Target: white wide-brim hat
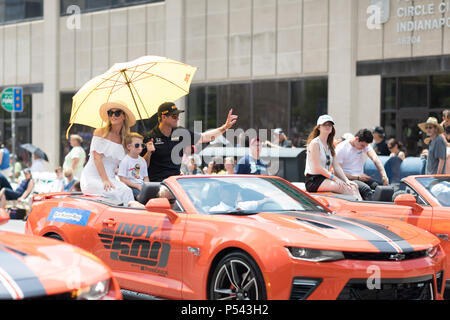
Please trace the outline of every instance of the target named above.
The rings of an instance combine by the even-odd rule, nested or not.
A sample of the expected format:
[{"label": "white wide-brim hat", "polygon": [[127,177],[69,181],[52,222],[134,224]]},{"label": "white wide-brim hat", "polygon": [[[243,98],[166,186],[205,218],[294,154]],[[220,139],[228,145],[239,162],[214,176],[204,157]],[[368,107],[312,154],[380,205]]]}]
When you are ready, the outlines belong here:
[{"label": "white wide-brim hat", "polygon": [[105,123],[108,121],[108,116],[107,111],[111,109],[119,109],[123,111],[127,115],[128,123],[129,127],[130,127],[134,126],[136,122],[136,118],[135,116],[127,106],[125,102],[119,101],[110,101],[101,105],[99,112],[102,119]]}]

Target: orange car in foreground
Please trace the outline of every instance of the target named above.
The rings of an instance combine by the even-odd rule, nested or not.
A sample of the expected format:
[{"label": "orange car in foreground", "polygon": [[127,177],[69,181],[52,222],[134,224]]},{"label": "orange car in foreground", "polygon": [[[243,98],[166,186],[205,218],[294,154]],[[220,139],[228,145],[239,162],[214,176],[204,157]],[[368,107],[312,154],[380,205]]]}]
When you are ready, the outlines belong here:
[{"label": "orange car in foreground", "polygon": [[[0,231],[0,300],[11,299],[68,300],[100,300],[121,299],[122,297],[117,281],[112,278],[111,271],[97,258],[89,253],[70,245],[61,243],[60,241],[10,232]],[[7,223],[9,216],[4,210],[0,210],[0,224]]]},{"label": "orange car in foreground", "polygon": [[308,195],[281,178],[265,176],[233,175],[228,176],[195,176],[171,177],[161,184],[171,191],[167,198],[156,198],[160,183],[148,183],[141,193],[146,209],[126,208],[101,198],[77,194],[49,194],[36,196],[26,226],[27,233],[60,239],[90,251],[110,266],[121,287],[125,289],[171,299],[441,299],[444,253],[440,248],[439,239],[423,230],[399,221],[392,221],[386,226],[386,220],[370,218],[337,217]]},{"label": "orange car in foreground", "polygon": [[[415,176],[409,176],[403,179],[399,187],[399,191],[393,192],[393,189],[379,190],[377,198],[384,201],[360,201],[343,196],[327,193],[323,193],[311,194],[319,200],[331,210],[339,213],[348,212],[358,218],[369,216],[400,220],[422,228],[434,234],[441,239],[441,245],[447,256],[446,263],[446,269],[450,268],[450,244],[449,240],[450,230],[450,175],[419,175]],[[450,287],[450,276],[447,272],[446,283],[447,291]]]}]

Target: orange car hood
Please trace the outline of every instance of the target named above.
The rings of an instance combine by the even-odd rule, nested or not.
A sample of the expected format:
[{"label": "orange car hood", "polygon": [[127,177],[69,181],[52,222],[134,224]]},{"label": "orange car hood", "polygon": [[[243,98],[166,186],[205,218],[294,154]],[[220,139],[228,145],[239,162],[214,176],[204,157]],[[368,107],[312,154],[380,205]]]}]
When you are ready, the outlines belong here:
[{"label": "orange car hood", "polygon": [[431,234],[415,227],[399,221],[381,219],[345,217],[333,215],[296,212],[285,212],[281,213],[263,213],[253,216],[264,229],[273,231],[280,235],[285,242],[291,245],[308,247],[308,243],[315,248],[331,250],[374,252],[407,252],[427,249],[439,243],[438,239]]},{"label": "orange car hood", "polygon": [[[89,286],[99,281],[105,280],[110,277],[108,269],[99,260],[89,253],[83,251],[73,246],[65,244],[59,241],[40,237],[24,235],[16,233],[0,231],[0,254],[3,258],[0,261],[0,269],[10,277],[17,283],[35,283],[35,288],[40,287],[45,289],[46,294],[53,294],[70,291],[76,288]],[[29,295],[33,296],[33,285],[31,285]],[[24,292],[26,298],[27,292]]]}]

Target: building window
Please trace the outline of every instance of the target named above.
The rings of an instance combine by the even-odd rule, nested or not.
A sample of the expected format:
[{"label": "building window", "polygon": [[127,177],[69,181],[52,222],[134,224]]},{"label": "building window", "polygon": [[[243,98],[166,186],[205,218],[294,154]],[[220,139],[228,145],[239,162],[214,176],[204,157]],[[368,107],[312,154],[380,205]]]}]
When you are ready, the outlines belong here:
[{"label": "building window", "polygon": [[309,133],[315,125],[318,116],[327,113],[328,82],[327,78],[318,78],[316,79],[292,79],[266,80],[235,83],[200,85],[193,85],[187,98],[187,127],[194,130],[194,121],[202,121],[202,130],[213,129],[225,122],[229,109],[233,108],[233,113],[239,116],[237,124],[234,129],[241,129],[245,131],[249,129],[273,129],[277,127],[282,127],[296,146],[303,147]]},{"label": "building window", "polygon": [[434,116],[441,122],[442,110],[450,107],[450,75],[448,74],[437,75],[397,77],[382,78],[381,117],[381,124],[385,129],[387,138],[395,137],[397,140],[402,141],[406,149],[407,155],[412,156],[418,156],[423,149],[427,147],[424,142],[425,134],[418,128],[417,124],[426,121],[427,117]]},{"label": "building window", "polygon": [[27,19],[42,18],[43,16],[43,0],[0,0],[0,24],[5,23],[9,23],[22,21]]},{"label": "building window", "polygon": [[[66,132],[69,126],[69,124],[72,106],[72,98],[75,93],[62,93],[60,96],[61,106],[60,121],[60,141],[61,145],[60,152],[60,163],[62,164],[66,155],[68,154],[71,149],[69,141],[66,137]],[[93,134],[95,129],[84,125],[74,124],[71,128],[69,134],[77,134],[82,137],[83,141],[82,146],[88,156],[89,152],[89,149]]]},{"label": "building window", "polygon": [[72,14],[69,12],[68,14],[67,10],[70,6],[74,5],[79,7],[82,13],[89,12],[101,10],[104,10],[129,6],[150,3],[161,2],[165,0],[61,0],[61,15]]},{"label": "building window", "polygon": [[[20,148],[20,145],[26,143],[31,143],[32,135],[32,98],[31,94],[23,94],[23,112],[15,112],[16,126],[16,147],[15,152],[18,157],[18,161],[23,162],[24,168],[29,166],[31,163],[30,153],[28,153],[24,150]],[[0,142],[6,146],[11,153],[14,153],[12,149],[11,113],[0,107]]]}]

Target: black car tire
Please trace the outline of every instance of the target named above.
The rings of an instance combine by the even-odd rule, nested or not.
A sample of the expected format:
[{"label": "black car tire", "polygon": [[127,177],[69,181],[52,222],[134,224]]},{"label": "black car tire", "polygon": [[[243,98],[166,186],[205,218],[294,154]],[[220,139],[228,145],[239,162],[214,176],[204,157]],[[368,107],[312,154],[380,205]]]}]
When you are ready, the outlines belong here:
[{"label": "black car tire", "polygon": [[253,259],[248,255],[242,252],[232,252],[223,257],[216,266],[209,282],[208,299],[213,300],[267,300],[265,283],[261,271]]}]

